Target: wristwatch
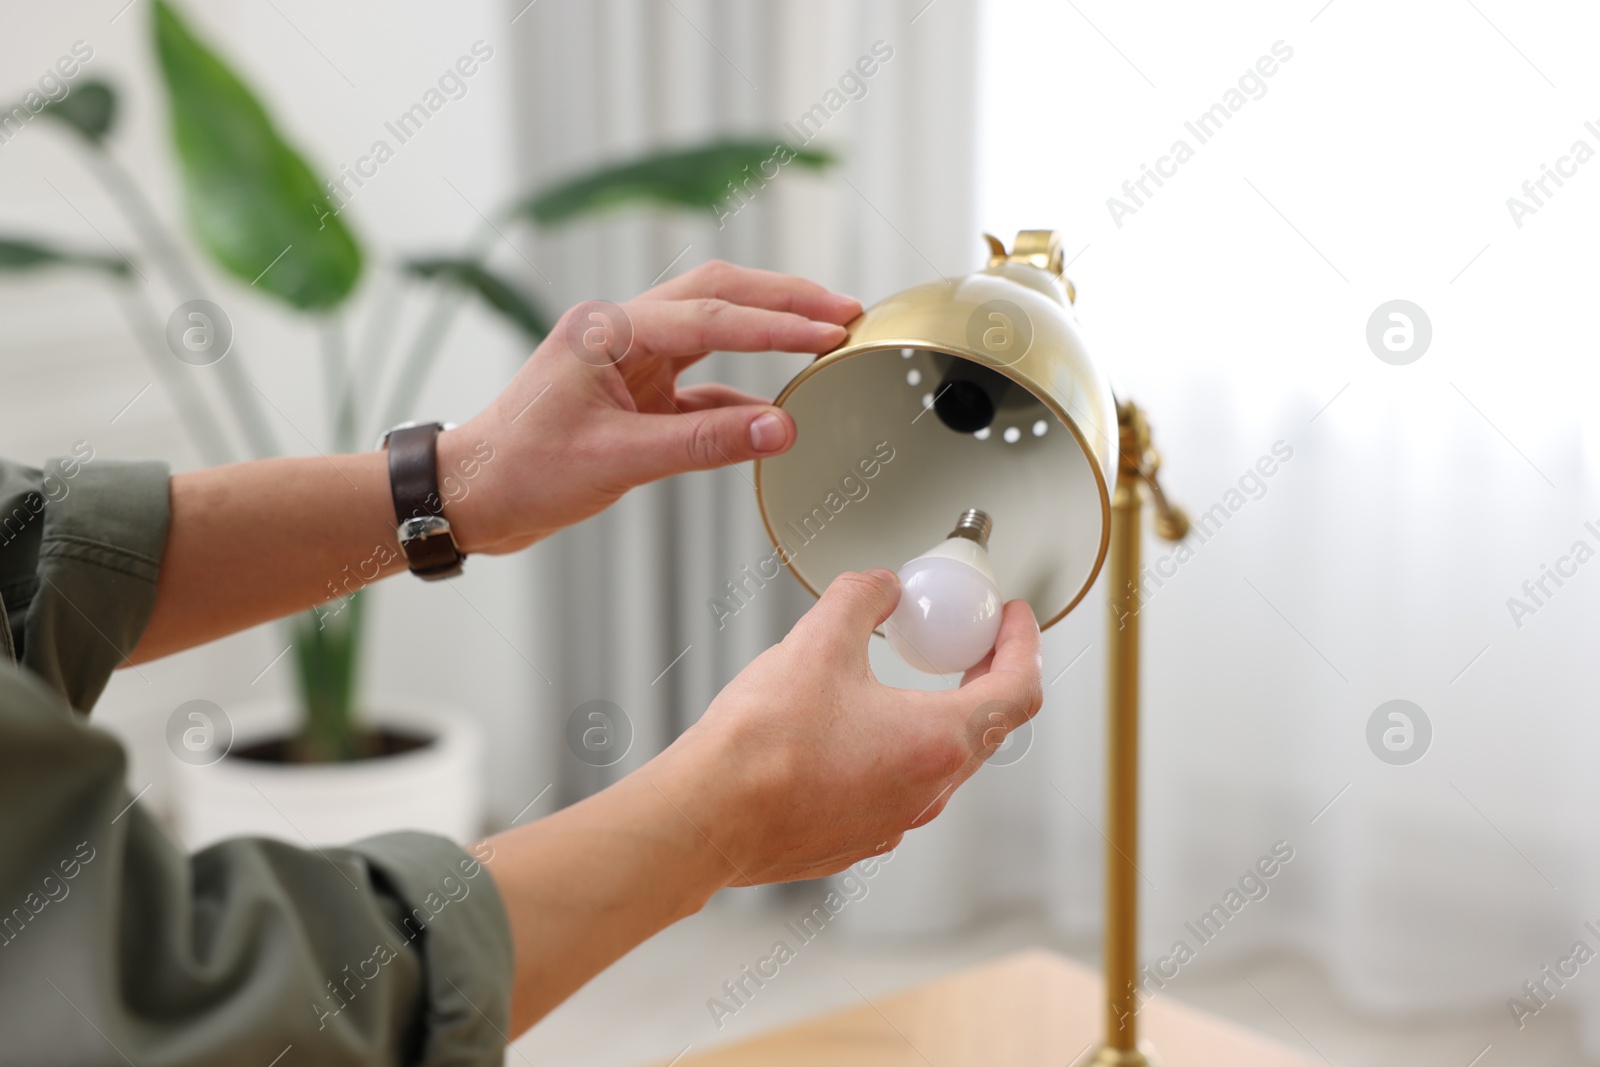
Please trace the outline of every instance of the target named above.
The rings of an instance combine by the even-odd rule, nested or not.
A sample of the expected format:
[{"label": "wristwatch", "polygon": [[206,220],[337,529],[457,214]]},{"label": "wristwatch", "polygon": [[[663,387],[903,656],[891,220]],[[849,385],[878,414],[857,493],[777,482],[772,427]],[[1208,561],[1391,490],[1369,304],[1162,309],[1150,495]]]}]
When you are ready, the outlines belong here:
[{"label": "wristwatch", "polygon": [[379,439],[378,448],[387,451],[393,504],[397,527],[396,536],[406,555],[411,572],[426,581],[453,577],[461,573],[465,556],[459,549],[448,521],[443,515],[443,502],[438,489],[437,466],[437,438],[440,430],[453,428],[450,424],[405,422],[392,428]]}]

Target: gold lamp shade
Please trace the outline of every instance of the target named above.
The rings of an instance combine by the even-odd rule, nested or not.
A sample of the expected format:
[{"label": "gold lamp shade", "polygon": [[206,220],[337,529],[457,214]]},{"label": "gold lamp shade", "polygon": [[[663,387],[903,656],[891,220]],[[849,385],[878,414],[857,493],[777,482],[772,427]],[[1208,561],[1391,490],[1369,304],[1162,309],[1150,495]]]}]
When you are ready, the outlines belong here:
[{"label": "gold lamp shade", "polygon": [[797,374],[775,401],[797,421],[798,441],[788,453],[756,462],[757,497],[766,528],[792,572],[815,595],[842,571],[881,567],[894,570],[942,540],[965,509],[979,508],[994,518],[989,554],[1003,598],[1026,598],[1044,628],[1059,620],[1086,595],[1106,558],[1117,465],[1118,412],[1106,377],[1088,356],[1071,308],[1075,290],[1062,276],[1061,244],[1055,231],[1021,231],[1011,252],[987,234],[992,255],[984,268],[959,279],[938,281],[906,289],[874,305],[850,324],[844,343]]}]

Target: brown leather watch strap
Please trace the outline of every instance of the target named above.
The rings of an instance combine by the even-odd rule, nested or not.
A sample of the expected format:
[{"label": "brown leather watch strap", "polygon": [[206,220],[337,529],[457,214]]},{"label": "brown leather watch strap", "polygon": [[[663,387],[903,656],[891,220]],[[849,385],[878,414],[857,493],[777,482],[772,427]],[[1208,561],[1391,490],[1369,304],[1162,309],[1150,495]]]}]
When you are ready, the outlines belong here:
[{"label": "brown leather watch strap", "polygon": [[396,427],[387,436],[388,463],[398,538],[405,552],[412,572],[422,578],[430,580],[452,577],[461,573],[464,556],[459,550],[447,520],[443,519],[443,502],[438,490],[437,467],[437,437],[441,427],[438,423]]}]

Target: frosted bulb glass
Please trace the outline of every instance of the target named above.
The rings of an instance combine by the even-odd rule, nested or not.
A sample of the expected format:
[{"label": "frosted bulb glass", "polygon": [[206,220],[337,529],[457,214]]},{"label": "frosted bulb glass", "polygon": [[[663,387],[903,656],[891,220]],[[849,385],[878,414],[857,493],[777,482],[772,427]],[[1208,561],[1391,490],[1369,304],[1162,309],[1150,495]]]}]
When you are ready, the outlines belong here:
[{"label": "frosted bulb glass", "polygon": [[981,661],[993,648],[1000,628],[1002,601],[983,541],[987,540],[989,517],[982,516],[982,542],[967,535],[953,536],[909,562],[898,572],[902,588],[900,602],[884,627],[891,648],[908,665],[923,672],[939,674],[961,673]]}]

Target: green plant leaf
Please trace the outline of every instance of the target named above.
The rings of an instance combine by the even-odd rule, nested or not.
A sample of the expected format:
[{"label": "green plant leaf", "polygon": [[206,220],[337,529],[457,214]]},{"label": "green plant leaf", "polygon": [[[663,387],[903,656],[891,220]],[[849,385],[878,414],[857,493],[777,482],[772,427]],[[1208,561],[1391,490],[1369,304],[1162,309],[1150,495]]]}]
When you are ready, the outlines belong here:
[{"label": "green plant leaf", "polygon": [[402,268],[410,274],[462,286],[474,292],[492,308],[521,329],[531,342],[536,344],[548,334],[551,324],[540,308],[531,301],[509,282],[475,261],[448,257],[433,257],[407,261]]},{"label": "green plant leaf", "polygon": [[154,5],[155,46],[169,97],[172,130],[184,185],[188,218],[200,245],[226,272],[303,310],[335,306],[351,294],[363,264],[360,249],[334,210],[307,164],[280,136],[260,102],[220,57],[199,41],[169,3],[159,0]]},{"label": "green plant leaf", "polygon": [[349,596],[318,607],[293,619],[290,626],[297,670],[297,679],[303,714],[300,733],[294,746],[299,760],[324,763],[362,757],[360,710],[356,704],[363,639],[365,599],[359,590]]},{"label": "green plant leaf", "polygon": [[518,205],[518,213],[547,226],[620,204],[641,201],[702,210],[713,209],[736,189],[748,196],[743,182],[753,181],[752,190],[773,178],[777,167],[798,163],[811,169],[823,169],[836,161],[830,153],[812,150],[796,150],[776,138],[768,140],[725,140],[693,148],[664,151],[578,175],[547,190],[537,192]]},{"label": "green plant leaf", "polygon": [[130,274],[130,265],[122,259],[70,252],[53,248],[30,240],[0,237],[0,271],[22,271],[54,266],[66,266],[83,267],[100,270],[119,276]]},{"label": "green plant leaf", "polygon": [[99,144],[111,129],[116,116],[117,98],[114,88],[102,81],[93,80],[85,82],[70,90],[67,96],[47,104],[39,114],[64,123],[92,143]]}]

